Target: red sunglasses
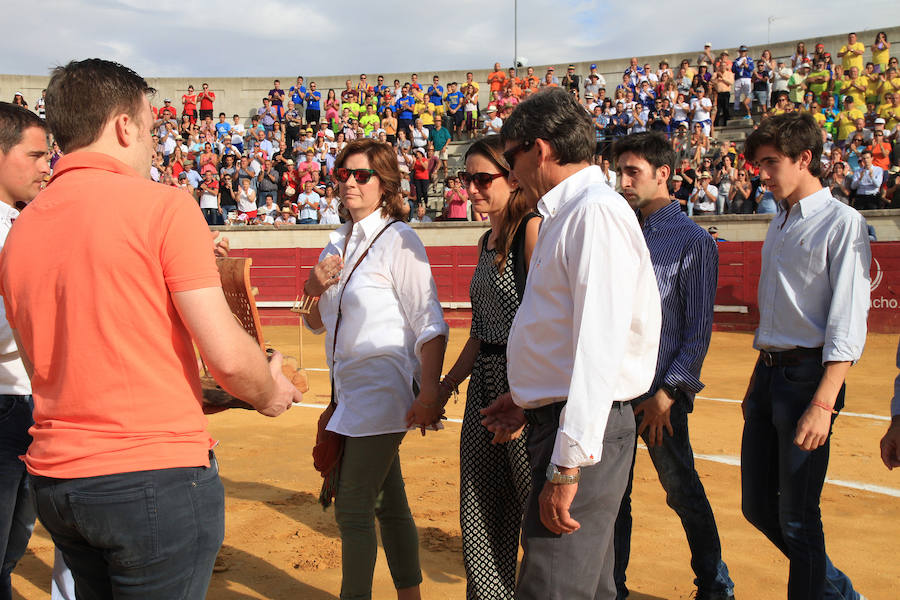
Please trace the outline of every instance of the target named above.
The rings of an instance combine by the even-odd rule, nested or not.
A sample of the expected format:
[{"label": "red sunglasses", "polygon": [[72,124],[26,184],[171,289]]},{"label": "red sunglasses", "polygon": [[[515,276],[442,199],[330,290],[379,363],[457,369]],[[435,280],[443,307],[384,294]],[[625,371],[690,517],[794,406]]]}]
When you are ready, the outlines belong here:
[{"label": "red sunglasses", "polygon": [[334,176],[337,181],[344,184],[352,174],[357,184],[365,184],[369,181],[371,177],[376,175],[376,171],[373,169],[350,169],[341,167],[334,170]]}]

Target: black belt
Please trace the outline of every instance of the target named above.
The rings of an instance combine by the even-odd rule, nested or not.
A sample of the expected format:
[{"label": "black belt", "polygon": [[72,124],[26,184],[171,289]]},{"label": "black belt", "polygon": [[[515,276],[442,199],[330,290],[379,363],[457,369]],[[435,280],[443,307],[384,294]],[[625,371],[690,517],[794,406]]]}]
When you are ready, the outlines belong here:
[{"label": "black belt", "polygon": [[776,352],[760,351],[760,359],[767,367],[788,366],[795,365],[810,359],[817,359],[821,362],[823,347],[816,348],[797,348],[790,350]]},{"label": "black belt", "polygon": [[480,343],[480,351],[487,355],[506,355],[507,345],[505,344],[497,344],[489,343],[482,341]]},{"label": "black belt", "polygon": [[[541,425],[553,422],[558,423],[560,414],[566,403],[565,399],[562,401],[549,404],[533,409],[524,409],[524,415],[528,423],[535,425]],[[613,401],[613,407],[621,407],[629,404],[631,401]]]}]

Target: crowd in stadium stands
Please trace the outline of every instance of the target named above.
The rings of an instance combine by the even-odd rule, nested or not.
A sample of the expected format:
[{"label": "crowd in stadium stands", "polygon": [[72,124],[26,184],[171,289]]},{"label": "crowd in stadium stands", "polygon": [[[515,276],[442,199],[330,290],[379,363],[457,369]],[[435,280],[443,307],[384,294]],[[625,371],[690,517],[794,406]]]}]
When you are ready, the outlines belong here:
[{"label": "crowd in stadium stands", "polygon": [[[334,159],[347,141],[369,136],[393,144],[404,178],[402,192],[409,197],[410,221],[431,221],[424,208],[429,192],[442,194],[444,203],[435,220],[470,220],[483,218],[471,211],[466,189],[447,167],[449,141],[498,134],[504,120],[520,100],[546,87],[564,87],[577,97],[595,121],[598,160],[610,184],[615,186],[615,171],[606,158],[611,143],[619,137],[650,129],[668,134],[681,162],[671,183],[671,195],[689,215],[776,212],[775,200],[734,142],[718,141],[715,133],[735,118],[753,123],[766,116],[794,111],[808,111],[820,123],[825,144],[823,180],[835,197],[859,209],[900,208],[900,68],[883,31],[869,45],[871,61],[863,62],[866,47],[852,32],[834,56],[819,42],[810,52],[801,41],[792,56],[774,58],[767,49],[754,59],[742,45],[733,57],[727,50],[714,55],[708,42],[694,62],[684,58],[676,67],[663,60],[655,68],[634,58],[619,80],[609,82],[592,63],[589,73],[579,75],[572,64],[560,75],[551,66],[540,76],[529,66],[524,73],[495,64],[483,87],[468,72],[465,81],[443,83],[437,75],[422,83],[414,73],[406,83],[378,76],[373,84],[364,73],[340,90],[320,90],[315,81],[305,82],[302,76],[285,88],[277,79],[250,120],[215,112],[215,95],[204,82],[199,93],[191,85],[177,103],[168,98],[155,111],[154,137],[158,145],[151,176],[162,183],[184,188],[196,197],[210,224],[334,224],[342,220],[340,200],[335,196]],[[44,116],[43,97],[35,102],[34,111]],[[28,106],[21,93],[13,101]]]}]

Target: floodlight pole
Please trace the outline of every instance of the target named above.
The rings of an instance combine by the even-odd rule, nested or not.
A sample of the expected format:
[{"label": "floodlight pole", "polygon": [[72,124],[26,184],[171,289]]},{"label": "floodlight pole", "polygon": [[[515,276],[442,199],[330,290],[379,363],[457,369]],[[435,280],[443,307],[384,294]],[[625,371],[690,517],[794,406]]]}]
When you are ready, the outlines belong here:
[{"label": "floodlight pole", "polygon": [[514,0],[514,49],[513,66],[516,78],[518,75],[518,68],[517,59],[518,55],[517,50],[517,0]]},{"label": "floodlight pole", "polygon": [[768,46],[771,42],[771,29],[772,23],[776,20],[776,16],[769,16],[768,18],[767,39],[767,44]]}]

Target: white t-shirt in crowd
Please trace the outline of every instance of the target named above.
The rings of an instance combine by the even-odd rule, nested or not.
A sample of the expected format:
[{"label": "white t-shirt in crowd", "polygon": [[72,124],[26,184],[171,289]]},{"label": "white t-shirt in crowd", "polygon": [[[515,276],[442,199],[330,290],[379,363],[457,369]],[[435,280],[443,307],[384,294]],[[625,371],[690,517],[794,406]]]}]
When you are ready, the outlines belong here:
[{"label": "white t-shirt in crowd", "polygon": [[693,121],[696,122],[710,120],[710,113],[712,108],[712,104],[709,98],[703,97],[705,98],[696,98],[691,101],[691,109],[693,113]]}]

